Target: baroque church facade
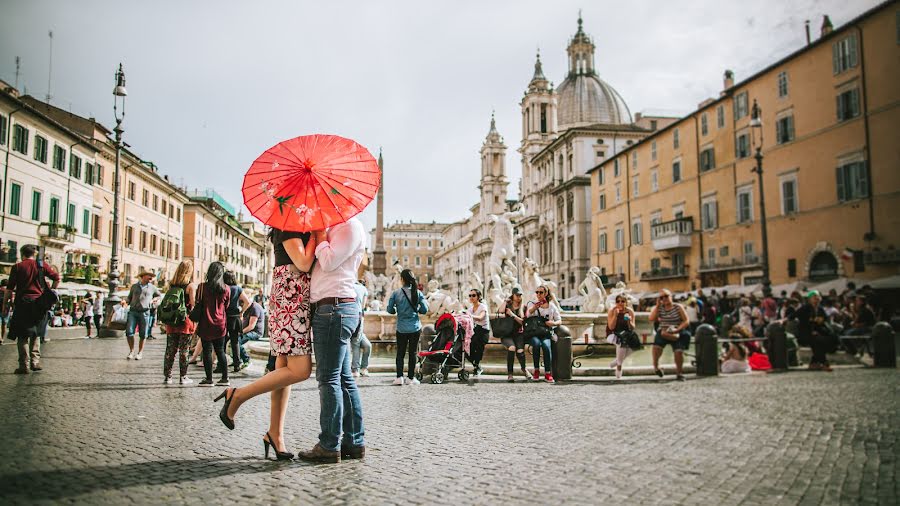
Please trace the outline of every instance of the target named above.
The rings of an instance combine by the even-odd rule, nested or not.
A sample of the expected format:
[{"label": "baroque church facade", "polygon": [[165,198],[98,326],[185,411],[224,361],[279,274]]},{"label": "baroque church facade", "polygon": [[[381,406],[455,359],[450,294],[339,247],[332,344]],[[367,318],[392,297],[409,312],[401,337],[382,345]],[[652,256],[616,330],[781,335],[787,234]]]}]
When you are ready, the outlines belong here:
[{"label": "baroque church facade", "polygon": [[618,92],[597,75],[594,58],[595,45],[583,29],[583,20],[579,17],[577,30],[567,46],[568,72],[557,89],[545,76],[539,54],[534,67],[534,72],[520,103],[521,111],[522,139],[518,151],[521,155],[522,171],[518,200],[507,200],[508,181],[505,164],[506,146],[493,118],[481,150],[480,202],[470,208],[470,217],[447,226],[443,233],[443,247],[436,257],[435,275],[443,288],[458,296],[475,284],[475,274],[484,283],[480,288],[487,289],[490,256],[493,248],[491,215],[513,211],[522,203],[524,215],[515,221],[515,263],[520,271],[526,257],[536,262],[541,277],[557,284],[557,296],[564,299],[577,296],[577,287],[590,268],[591,190],[589,171],[618,152],[676,119],[665,117],[632,117],[630,110]]},{"label": "baroque church facade", "polygon": [[557,88],[545,77],[539,54],[535,64],[534,73],[521,102],[522,140],[518,150],[521,155],[522,175],[519,191],[519,198],[527,215],[516,223],[517,259],[520,265],[527,258],[535,262],[543,279],[557,283],[557,297],[564,299],[577,296],[577,287],[590,269],[591,240],[599,240],[591,237],[591,189],[589,171],[624,148],[637,142],[655,130],[675,120],[667,117],[633,117],[626,103],[616,90],[600,78],[596,70],[594,42],[583,30],[583,21],[579,16],[577,31],[567,45],[568,73]]}]

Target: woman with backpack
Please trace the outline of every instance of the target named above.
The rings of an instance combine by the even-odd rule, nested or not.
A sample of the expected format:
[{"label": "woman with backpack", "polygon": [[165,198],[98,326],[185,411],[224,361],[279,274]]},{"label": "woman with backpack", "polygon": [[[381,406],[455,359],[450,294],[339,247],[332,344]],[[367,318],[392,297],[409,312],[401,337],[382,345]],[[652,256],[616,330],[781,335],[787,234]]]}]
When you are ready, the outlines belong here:
[{"label": "woman with backpack", "polygon": [[164,357],[164,384],[168,385],[174,382],[171,374],[176,352],[179,358],[179,384],[184,385],[192,383],[191,379],[187,377],[188,361],[187,355],[189,350],[192,335],[195,331],[196,324],[187,316],[194,305],[195,299],[195,288],[192,283],[194,270],[192,260],[187,259],[181,261],[169,283],[168,289],[159,307],[159,319],[164,324],[167,337],[166,349]]},{"label": "woman with backpack", "polygon": [[[242,347],[240,342],[243,325],[242,318],[242,314],[250,305],[250,300],[244,292],[242,287],[238,285],[233,271],[226,271],[224,275],[224,282],[228,286],[230,294],[230,303],[226,310],[226,320],[227,338],[230,342],[233,361],[233,372],[238,373],[242,368],[242,363],[249,363],[249,357]],[[227,363],[220,363],[219,368],[227,368]]]},{"label": "woman with backpack", "polygon": [[224,281],[225,268],[223,264],[217,261],[211,263],[207,271],[205,282],[201,284],[197,291],[196,304],[200,308],[195,308],[191,315],[197,324],[196,332],[202,342],[205,379],[200,382],[199,386],[213,386],[212,354],[214,349],[219,363],[223,365],[221,369],[221,379],[215,384],[227,387],[230,383],[228,375],[227,361],[224,349],[226,334],[226,309],[230,302],[230,292]]},{"label": "woman with backpack", "polygon": [[425,314],[428,310],[424,295],[417,287],[417,282],[411,270],[405,268],[400,274],[403,286],[392,293],[387,306],[387,313],[392,314],[397,314],[397,326],[396,337],[397,343],[396,366],[396,379],[393,385],[404,385],[403,375],[404,355],[408,354],[408,377],[406,384],[416,385],[420,382],[414,377],[416,364],[416,357],[421,329],[419,314]]},{"label": "woman with backpack", "polygon": [[269,305],[269,329],[271,353],[276,355],[275,370],[243,387],[226,389],[214,400],[225,399],[224,404],[219,414],[220,420],[230,430],[234,429],[234,416],[243,403],[261,394],[271,392],[270,422],[268,430],[263,438],[265,456],[268,458],[270,448],[274,448],[277,460],[291,460],[295,455],[286,451],[283,440],[284,422],[290,394],[291,386],[309,378],[312,368],[312,350],[310,304],[310,274],[315,258],[316,241],[310,233],[284,231],[272,228],[268,239],[272,241],[275,261]]}]

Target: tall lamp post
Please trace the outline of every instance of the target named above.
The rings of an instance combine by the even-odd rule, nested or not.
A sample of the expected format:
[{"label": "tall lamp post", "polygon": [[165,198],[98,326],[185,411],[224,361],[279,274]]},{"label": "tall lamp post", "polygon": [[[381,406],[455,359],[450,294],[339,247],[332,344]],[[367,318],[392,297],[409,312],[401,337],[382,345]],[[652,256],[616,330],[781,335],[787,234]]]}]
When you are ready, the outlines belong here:
[{"label": "tall lamp post", "polygon": [[113,91],[114,99],[114,114],[116,125],[114,129],[115,137],[114,143],[115,147],[115,166],[113,186],[113,210],[111,255],[107,282],[110,291],[105,301],[104,337],[116,337],[121,331],[110,327],[111,321],[116,307],[120,302],[120,298],[115,294],[120,283],[118,270],[119,230],[120,163],[123,131],[122,124],[125,114],[125,99],[127,92],[125,85],[125,76],[121,62],[115,76],[115,86]]},{"label": "tall lamp post", "polygon": [[760,217],[762,236],[762,251],[763,291],[766,295],[770,290],[771,284],[769,268],[769,252],[768,247],[767,224],[763,178],[763,157],[762,153],[763,141],[763,126],[761,118],[761,110],[755,98],[751,112],[751,119],[750,123],[755,151],[756,167],[751,171],[757,174],[759,187]]}]

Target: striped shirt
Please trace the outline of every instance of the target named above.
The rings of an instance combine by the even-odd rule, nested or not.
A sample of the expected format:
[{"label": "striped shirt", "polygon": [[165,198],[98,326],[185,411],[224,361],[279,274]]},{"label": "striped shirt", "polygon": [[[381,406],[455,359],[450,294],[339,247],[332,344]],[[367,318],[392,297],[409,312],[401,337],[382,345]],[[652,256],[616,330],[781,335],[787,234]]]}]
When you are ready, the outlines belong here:
[{"label": "striped shirt", "polygon": [[657,313],[661,329],[671,326],[679,327],[684,321],[680,312],[679,309],[681,305],[674,302],[668,310],[662,305],[659,306]]}]

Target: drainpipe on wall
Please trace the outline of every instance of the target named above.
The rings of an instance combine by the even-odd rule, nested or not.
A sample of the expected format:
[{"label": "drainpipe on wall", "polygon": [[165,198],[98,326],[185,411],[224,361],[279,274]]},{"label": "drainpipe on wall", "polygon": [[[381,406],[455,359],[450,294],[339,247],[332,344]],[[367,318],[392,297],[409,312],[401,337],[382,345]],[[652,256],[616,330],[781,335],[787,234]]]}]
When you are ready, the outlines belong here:
[{"label": "drainpipe on wall", "polygon": [[7,128],[6,149],[4,171],[2,194],[2,202],[0,202],[0,231],[5,231],[5,226],[6,210],[7,206],[6,197],[8,190],[8,185],[9,161],[11,146],[12,119],[13,115],[22,110],[22,107],[15,109],[7,115]]},{"label": "drainpipe on wall", "polygon": [[862,94],[862,105],[865,139],[866,161],[865,165],[866,169],[868,184],[869,218],[869,230],[862,238],[867,242],[874,241],[877,237],[875,230],[874,205],[874,183],[872,179],[871,160],[871,151],[869,127],[869,117],[867,96],[863,38],[862,30],[857,24],[855,27],[858,34],[858,42],[860,69],[860,75]]},{"label": "drainpipe on wall", "polygon": [[[696,115],[694,118],[695,132],[695,159],[697,163],[697,178],[698,206],[699,214],[698,221],[699,229],[698,237],[700,252],[699,260],[701,264],[697,266],[698,274],[699,276],[699,270],[703,263],[705,252],[703,239],[702,218],[703,212],[702,201],[703,199],[702,194],[701,175],[699,155],[699,139],[700,133]],[[702,285],[702,278],[701,280],[701,287]]]}]

